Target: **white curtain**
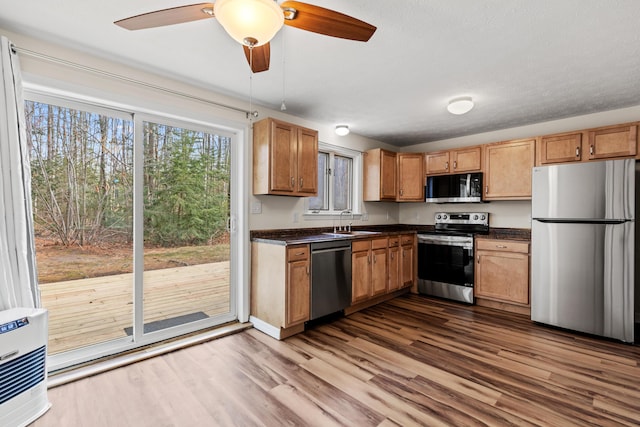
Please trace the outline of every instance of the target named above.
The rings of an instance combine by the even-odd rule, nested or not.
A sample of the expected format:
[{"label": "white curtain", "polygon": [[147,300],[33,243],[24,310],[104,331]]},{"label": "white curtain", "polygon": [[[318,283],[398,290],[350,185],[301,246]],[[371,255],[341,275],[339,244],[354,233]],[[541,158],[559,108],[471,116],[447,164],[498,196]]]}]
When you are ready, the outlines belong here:
[{"label": "white curtain", "polygon": [[18,307],[34,308],[40,305],[35,260],[31,198],[31,178],[28,142],[26,134],[20,67],[17,55],[12,49],[10,41],[6,37],[0,36],[0,205],[0,310]]}]

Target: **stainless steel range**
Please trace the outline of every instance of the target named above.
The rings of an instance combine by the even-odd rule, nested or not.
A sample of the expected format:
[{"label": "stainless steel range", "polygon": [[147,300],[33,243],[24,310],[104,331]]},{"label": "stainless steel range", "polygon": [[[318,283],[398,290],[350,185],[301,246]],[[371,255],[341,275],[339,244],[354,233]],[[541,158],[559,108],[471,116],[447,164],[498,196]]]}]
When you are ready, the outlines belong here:
[{"label": "stainless steel range", "polygon": [[457,213],[437,212],[435,216],[435,231],[431,232],[418,234],[418,291],[423,294],[445,298],[472,304],[474,303],[474,234],[487,234],[489,230],[489,214],[485,212],[473,212]]}]

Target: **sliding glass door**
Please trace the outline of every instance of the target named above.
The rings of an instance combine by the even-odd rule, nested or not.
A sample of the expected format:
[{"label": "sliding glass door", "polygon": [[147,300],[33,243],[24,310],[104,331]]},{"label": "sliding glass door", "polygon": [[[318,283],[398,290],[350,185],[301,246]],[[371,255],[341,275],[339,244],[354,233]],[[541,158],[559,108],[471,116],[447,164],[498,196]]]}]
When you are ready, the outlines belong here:
[{"label": "sliding glass door", "polygon": [[235,265],[230,257],[237,237],[228,228],[232,207],[231,165],[234,136],[211,127],[186,121],[179,122],[127,112],[61,98],[32,94],[25,104],[27,131],[32,143],[31,159],[33,206],[35,219],[36,257],[43,306],[49,310],[49,345],[50,364],[54,369],[126,350],[237,319],[236,290],[232,278]]},{"label": "sliding glass door", "polygon": [[178,125],[173,126],[146,121],[142,124],[144,158],[143,185],[144,257],[143,292],[144,334],[228,314],[231,310],[230,279],[230,236],[227,226],[230,217],[231,137]]}]

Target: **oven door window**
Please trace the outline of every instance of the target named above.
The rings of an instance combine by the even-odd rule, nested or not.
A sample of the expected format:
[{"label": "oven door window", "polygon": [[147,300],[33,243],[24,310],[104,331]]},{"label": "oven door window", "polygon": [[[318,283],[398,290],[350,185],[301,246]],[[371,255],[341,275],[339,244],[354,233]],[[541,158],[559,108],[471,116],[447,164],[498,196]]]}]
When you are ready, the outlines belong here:
[{"label": "oven door window", "polygon": [[429,243],[421,243],[418,246],[419,255],[418,275],[419,279],[465,286],[473,286],[473,249],[466,249],[460,246],[441,245]]}]

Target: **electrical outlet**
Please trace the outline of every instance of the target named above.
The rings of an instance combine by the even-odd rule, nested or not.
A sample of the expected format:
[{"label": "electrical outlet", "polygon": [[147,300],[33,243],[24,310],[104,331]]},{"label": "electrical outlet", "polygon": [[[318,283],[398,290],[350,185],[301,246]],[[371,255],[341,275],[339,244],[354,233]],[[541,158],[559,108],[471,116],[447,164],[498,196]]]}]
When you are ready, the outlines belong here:
[{"label": "electrical outlet", "polygon": [[259,201],[255,201],[251,203],[251,213],[254,214],[261,214],[262,210],[262,203]]}]

